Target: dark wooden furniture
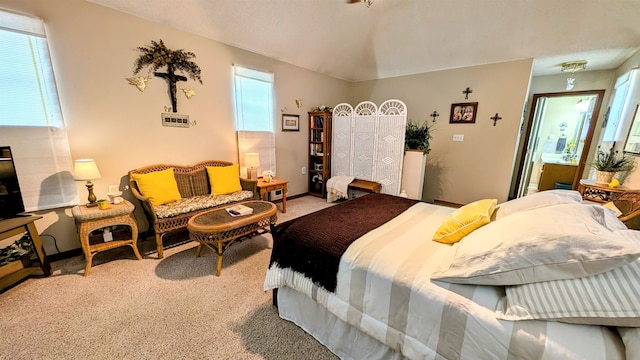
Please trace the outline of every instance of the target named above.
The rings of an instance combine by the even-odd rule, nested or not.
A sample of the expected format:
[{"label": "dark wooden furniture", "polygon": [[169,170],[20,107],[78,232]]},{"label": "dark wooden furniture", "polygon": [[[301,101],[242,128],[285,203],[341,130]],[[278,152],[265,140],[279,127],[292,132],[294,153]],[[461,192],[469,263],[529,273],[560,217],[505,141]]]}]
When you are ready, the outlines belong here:
[{"label": "dark wooden furniture", "polygon": [[190,239],[200,243],[197,249],[196,256],[200,256],[202,245],[205,245],[217,254],[217,265],[216,276],[220,276],[222,265],[222,256],[225,250],[231,246],[244,240],[265,232],[269,232],[269,227],[277,221],[277,209],[274,203],[263,201],[248,201],[240,204],[250,207],[254,210],[252,214],[234,217],[227,212],[226,208],[239,205],[235,204],[200,213],[192,217],[188,222],[187,228],[189,231]]},{"label": "dark wooden furniture", "polygon": [[542,171],[538,185],[538,190],[540,191],[554,189],[556,188],[556,183],[573,185],[575,175],[578,167],[574,165],[557,164],[549,163],[545,163],[543,166]]},{"label": "dark wooden furniture", "polygon": [[317,197],[326,198],[326,181],[331,177],[331,140],[332,134],[331,130],[332,112],[309,112],[309,166],[308,170],[309,194]]},{"label": "dark wooden furniture", "polygon": [[[135,207],[125,199],[121,204],[110,204],[110,208],[102,210],[97,207],[88,207],[84,205],[76,206],[71,210],[74,217],[80,241],[86,261],[84,276],[89,276],[92,264],[92,257],[99,252],[104,251],[123,246],[130,246],[133,250],[135,255],[138,260],[142,259],[137,246],[138,230],[137,222],[133,214]],[[104,241],[93,243],[90,242],[90,234],[94,231],[108,227],[122,225],[129,226],[131,230],[130,238],[124,239],[104,239]]]},{"label": "dark wooden furniture", "polygon": [[381,189],[381,184],[377,182],[359,179],[354,179],[348,186],[348,193],[349,199],[353,199],[370,193],[380,193]]},{"label": "dark wooden furniture", "polygon": [[270,182],[264,182],[263,178],[259,178],[257,184],[259,195],[260,200],[265,200],[265,194],[267,201],[271,201],[271,191],[282,190],[282,204],[283,202],[282,211],[284,213],[286,213],[286,201],[287,185],[289,181],[277,178],[272,178]]},{"label": "dark wooden furniture", "polygon": [[33,242],[35,252],[37,256],[37,261],[33,262],[30,261],[26,263],[18,260],[1,267],[0,287],[0,291],[5,289],[26,278],[34,276],[49,276],[51,273],[51,268],[44,251],[41,239],[34,223],[37,220],[43,218],[40,216],[26,216],[2,220],[0,220],[0,240],[27,233]]}]

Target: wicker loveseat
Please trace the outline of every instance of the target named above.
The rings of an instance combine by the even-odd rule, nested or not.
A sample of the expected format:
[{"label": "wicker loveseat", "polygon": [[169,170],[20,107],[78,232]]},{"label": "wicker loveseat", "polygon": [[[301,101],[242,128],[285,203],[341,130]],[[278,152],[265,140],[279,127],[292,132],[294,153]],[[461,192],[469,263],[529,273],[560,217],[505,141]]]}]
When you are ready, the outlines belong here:
[{"label": "wicker loveseat", "polygon": [[[232,166],[232,162],[209,160],[190,165],[157,164],[139,168],[129,171],[129,185],[134,196],[140,200],[146,216],[155,233],[158,257],[163,259],[163,236],[170,231],[186,228],[189,219],[198,213],[235,202],[258,198],[257,181],[240,178],[242,190],[222,195],[211,195],[211,187],[206,167],[213,167]],[[165,170],[173,168],[174,175],[180,195],[182,199],[165,204],[153,206],[150,198],[143,195],[135,179],[133,174],[148,174]]]}]

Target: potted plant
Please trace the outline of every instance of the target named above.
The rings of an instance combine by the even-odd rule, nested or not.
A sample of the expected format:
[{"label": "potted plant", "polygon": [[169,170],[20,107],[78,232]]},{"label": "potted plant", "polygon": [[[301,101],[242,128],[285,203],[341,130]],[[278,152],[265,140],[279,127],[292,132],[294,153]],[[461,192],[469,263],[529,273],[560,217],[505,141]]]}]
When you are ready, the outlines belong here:
[{"label": "potted plant", "polygon": [[619,172],[623,172],[633,170],[635,166],[635,162],[634,158],[618,151],[612,146],[608,151],[602,151],[599,145],[597,153],[591,166],[596,170],[596,184],[609,184],[614,175]]},{"label": "potted plant", "polygon": [[426,122],[419,125],[415,123],[410,120],[409,119],[406,126],[405,139],[405,150],[422,150],[427,155],[430,151],[430,140],[432,137],[430,133],[430,128]]}]

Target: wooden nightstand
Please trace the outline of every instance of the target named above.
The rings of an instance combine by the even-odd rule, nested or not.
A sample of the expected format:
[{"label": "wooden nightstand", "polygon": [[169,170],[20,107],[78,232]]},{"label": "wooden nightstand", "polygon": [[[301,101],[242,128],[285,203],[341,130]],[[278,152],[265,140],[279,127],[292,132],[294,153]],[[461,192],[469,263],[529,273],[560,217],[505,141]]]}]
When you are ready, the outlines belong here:
[{"label": "wooden nightstand", "polygon": [[[101,210],[97,207],[93,207],[89,208],[84,205],[76,206],[71,210],[74,217],[83,251],[86,259],[86,264],[84,276],[88,276],[90,272],[93,257],[96,253],[107,250],[123,246],[131,246],[137,259],[142,259],[137,247],[137,240],[138,230],[137,223],[133,215],[135,207],[129,202],[125,200],[119,204],[111,204],[109,209]],[[92,231],[111,226],[116,226],[119,225],[129,226],[131,231],[131,238],[123,240],[114,240],[91,244],[89,237]]]},{"label": "wooden nightstand", "polygon": [[287,185],[289,181],[277,178],[272,178],[270,182],[264,182],[263,178],[259,178],[257,185],[259,193],[260,200],[265,200],[264,197],[265,193],[267,196],[267,201],[271,201],[271,191],[282,190],[282,212],[286,214],[286,201]]}]

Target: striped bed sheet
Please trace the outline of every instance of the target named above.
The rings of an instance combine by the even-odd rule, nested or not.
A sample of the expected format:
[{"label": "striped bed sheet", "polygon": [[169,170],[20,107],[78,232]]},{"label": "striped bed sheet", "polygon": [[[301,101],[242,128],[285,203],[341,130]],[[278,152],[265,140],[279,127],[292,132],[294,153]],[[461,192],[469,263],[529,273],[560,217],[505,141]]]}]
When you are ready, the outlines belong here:
[{"label": "striped bed sheet", "polygon": [[625,359],[625,349],[620,337],[614,328],[531,320],[514,322],[496,319],[495,312],[505,294],[503,287],[450,284],[431,280],[430,275],[442,264],[447,263],[453,255],[451,246],[433,242],[430,236],[453,209],[425,203],[418,203],[387,223],[356,240],[342,256],[339,266],[336,291],[332,293],[316,285],[309,279],[293,270],[272,265],[265,276],[264,290],[287,287],[308,296],[342,321],[373,338],[409,359]]}]

